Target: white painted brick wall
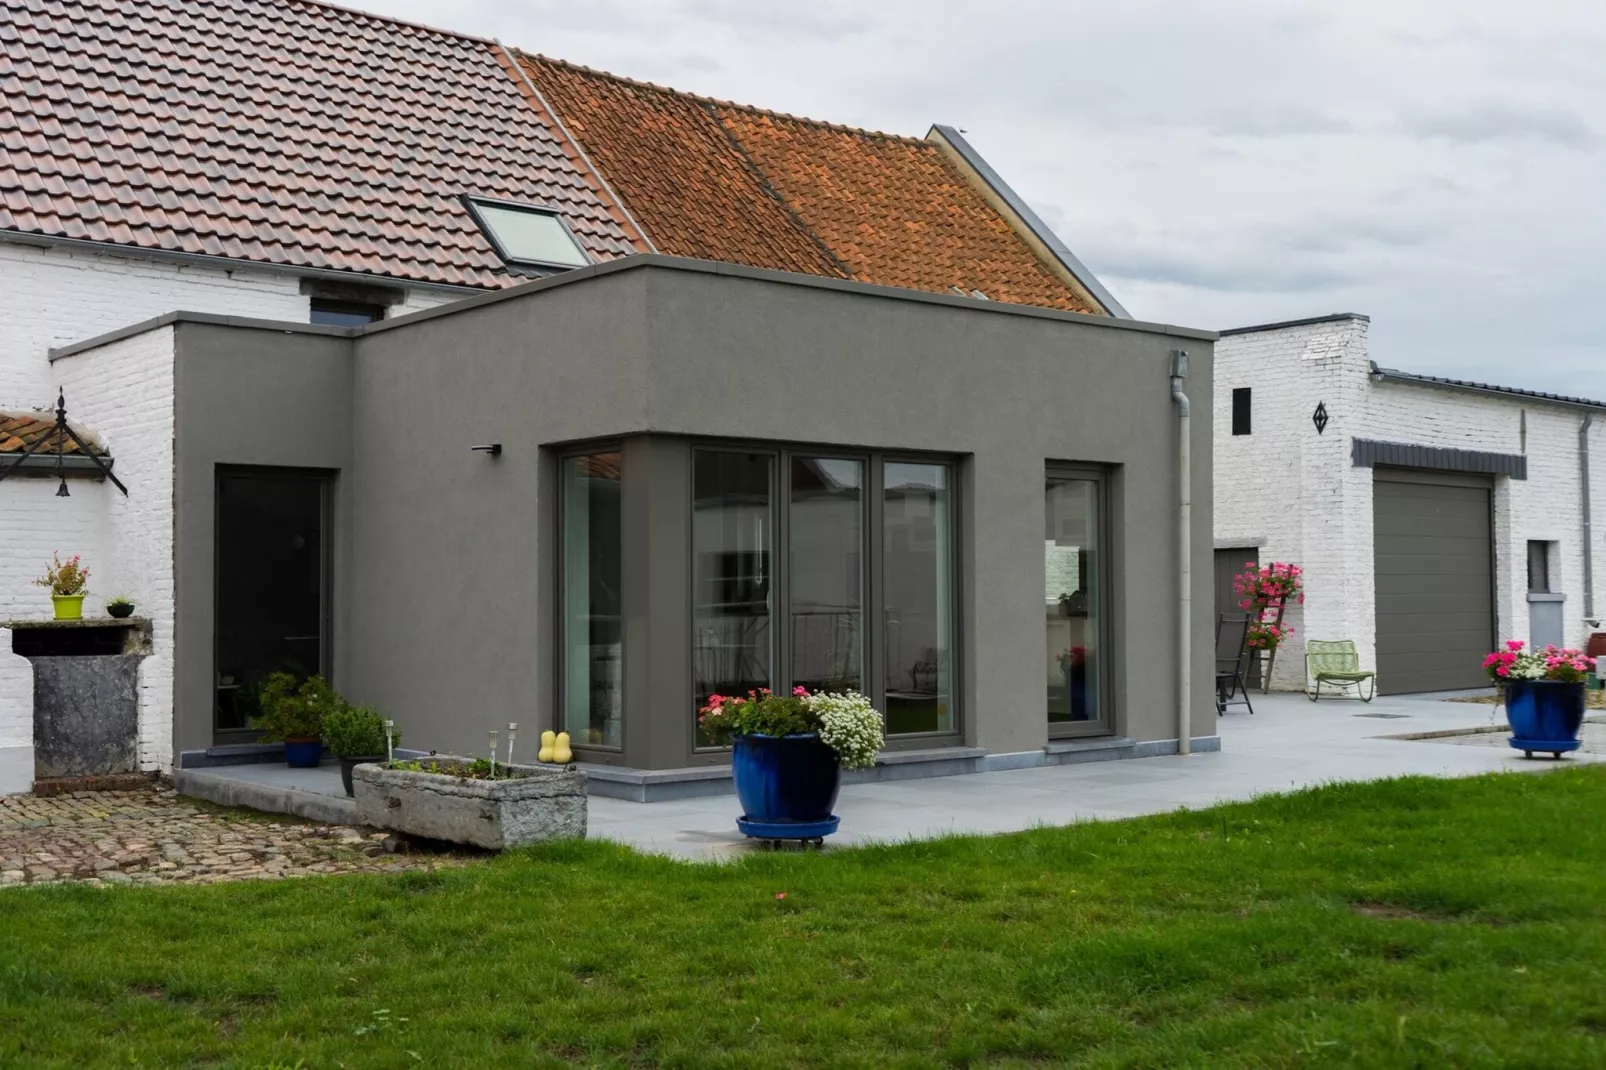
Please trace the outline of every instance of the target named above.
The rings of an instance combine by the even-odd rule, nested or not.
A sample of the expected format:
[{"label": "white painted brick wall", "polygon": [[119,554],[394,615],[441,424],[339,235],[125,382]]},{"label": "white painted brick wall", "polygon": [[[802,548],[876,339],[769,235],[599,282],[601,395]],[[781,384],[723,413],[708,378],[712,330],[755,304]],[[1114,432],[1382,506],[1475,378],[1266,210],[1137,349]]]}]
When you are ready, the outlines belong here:
[{"label": "white painted brick wall", "polygon": [[[1292,689],[1303,685],[1303,640],[1309,637],[1355,639],[1366,668],[1375,667],[1375,601],[1373,549],[1372,470],[1351,465],[1351,441],[1355,437],[1447,448],[1527,454],[1528,480],[1496,479],[1494,506],[1497,630],[1502,637],[1529,638],[1525,548],[1529,539],[1560,542],[1560,575],[1553,587],[1567,594],[1565,640],[1570,646],[1584,643],[1578,441],[1579,412],[1529,399],[1491,397],[1371,380],[1366,320],[1353,319],[1223,337],[1216,347],[1215,539],[1218,547],[1262,541],[1260,561],[1290,560],[1305,568],[1306,604],[1287,618],[1297,627],[1296,638],[1279,653],[1273,686]],[[1597,520],[1606,486],[1606,419],[1591,430],[1592,492]],[[1253,389],[1253,434],[1231,436],[1231,390],[1242,385]],[[1330,421],[1324,434],[1317,434],[1310,418],[1318,402],[1325,402]],[[1596,573],[1606,564],[1606,533],[1594,534]]]},{"label": "white painted brick wall", "polygon": [[[116,471],[132,491],[127,501],[110,485],[74,479],[69,499],[56,498],[53,480],[12,477],[0,486],[0,619],[46,618],[52,612],[47,592],[29,585],[55,551],[81,554],[93,571],[87,608],[98,613],[107,597],[126,591],[154,621],[156,650],[141,669],[141,759],[144,769],[165,768],[171,757],[172,681],[172,331],[151,332],[50,364],[48,350],[178,310],[306,322],[310,304],[296,276],[252,269],[231,270],[0,241],[0,409],[25,411],[53,406],[58,387],[65,387],[71,420],[103,438],[117,459]],[[32,681],[29,663],[10,654],[10,633],[0,629],[0,751],[32,744]],[[409,288],[395,316],[459,299],[450,292]]]},{"label": "white painted brick wall", "polygon": [[[57,392],[46,354],[50,348],[76,342],[166,313],[182,310],[307,322],[310,300],[299,292],[299,281],[291,276],[266,272],[230,271],[57,248],[49,249],[0,241],[0,408],[31,409],[53,405]],[[69,412],[77,409],[69,395]]]}]

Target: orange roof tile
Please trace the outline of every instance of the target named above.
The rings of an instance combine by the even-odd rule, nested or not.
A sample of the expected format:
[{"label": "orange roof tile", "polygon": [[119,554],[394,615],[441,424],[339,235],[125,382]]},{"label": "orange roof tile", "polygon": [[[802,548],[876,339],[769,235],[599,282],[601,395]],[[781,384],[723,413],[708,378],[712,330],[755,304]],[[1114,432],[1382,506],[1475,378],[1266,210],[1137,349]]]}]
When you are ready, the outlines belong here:
[{"label": "orange roof tile", "polygon": [[990,206],[934,142],[861,130],[704,98],[537,56],[520,55],[527,73],[660,252],[937,292],[978,290],[991,299],[1087,312],[1100,312],[1044,265],[1006,219]]},{"label": "orange roof tile", "polygon": [[[38,440],[45,439],[37,454],[55,454],[58,437],[62,438],[62,453],[77,454],[82,452],[70,437],[56,435],[54,431],[56,423],[55,414],[48,412],[18,413],[0,412],[0,455],[23,453]],[[105,456],[107,452],[94,437],[75,425],[74,429],[97,454]]]}]

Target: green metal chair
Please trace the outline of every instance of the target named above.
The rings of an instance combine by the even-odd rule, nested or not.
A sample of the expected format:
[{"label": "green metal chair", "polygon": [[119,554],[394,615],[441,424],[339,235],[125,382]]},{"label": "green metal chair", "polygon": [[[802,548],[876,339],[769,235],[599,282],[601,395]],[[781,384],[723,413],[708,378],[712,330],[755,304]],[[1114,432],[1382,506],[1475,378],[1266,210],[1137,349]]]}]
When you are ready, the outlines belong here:
[{"label": "green metal chair", "polygon": [[[1375,695],[1375,673],[1361,670],[1355,644],[1349,640],[1324,641],[1320,640],[1306,640],[1307,696],[1314,702],[1318,700],[1324,683],[1337,687],[1339,695],[1349,688],[1354,688],[1354,697],[1361,698],[1363,702],[1370,702]],[[1363,695],[1363,683],[1366,687]]]}]

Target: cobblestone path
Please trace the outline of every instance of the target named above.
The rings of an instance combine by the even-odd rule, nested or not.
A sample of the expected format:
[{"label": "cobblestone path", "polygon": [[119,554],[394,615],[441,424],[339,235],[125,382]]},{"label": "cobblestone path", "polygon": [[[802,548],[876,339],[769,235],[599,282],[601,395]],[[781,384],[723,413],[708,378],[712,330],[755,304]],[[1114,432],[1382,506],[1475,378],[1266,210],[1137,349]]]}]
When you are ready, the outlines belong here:
[{"label": "cobblestone path", "polygon": [[90,884],[202,884],[234,880],[279,878],[317,874],[427,870],[467,862],[474,855],[412,852],[390,835],[353,827],[279,822],[198,805],[165,788],[122,792],[82,792],[51,797],[0,796],[0,889],[27,884],[71,882]]}]

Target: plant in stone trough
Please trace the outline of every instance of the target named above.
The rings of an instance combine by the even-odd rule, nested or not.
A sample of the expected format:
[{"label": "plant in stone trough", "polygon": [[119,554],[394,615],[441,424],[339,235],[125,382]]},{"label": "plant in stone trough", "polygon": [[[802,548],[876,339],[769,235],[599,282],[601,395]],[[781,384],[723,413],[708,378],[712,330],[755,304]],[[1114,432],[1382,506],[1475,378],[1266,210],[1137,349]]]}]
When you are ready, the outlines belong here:
[{"label": "plant in stone trough", "polygon": [[[322,725],[322,736],[329,749],[340,757],[374,757],[388,754],[384,718],[374,707],[342,705],[324,714]],[[400,741],[400,732],[392,730],[392,744]]]},{"label": "plant in stone trough", "polygon": [[315,740],[321,738],[325,717],[345,708],[348,704],[321,675],[314,675],[300,682],[290,673],[278,672],[268,677],[259,691],[260,713],[254,720],[255,727],[261,728],[264,743],[296,740]]},{"label": "plant in stone trough", "polygon": [[843,769],[857,769],[871,767],[883,744],[883,719],[867,697],[856,692],[811,693],[802,687],[795,687],[791,696],[776,696],[767,689],[751,690],[746,697],[712,695],[699,713],[698,723],[715,742],[724,743],[738,736],[782,737],[813,732],[835,752]]}]

